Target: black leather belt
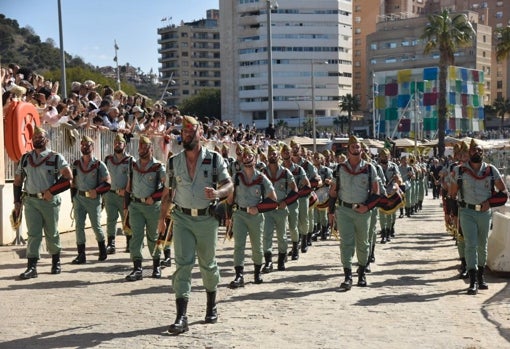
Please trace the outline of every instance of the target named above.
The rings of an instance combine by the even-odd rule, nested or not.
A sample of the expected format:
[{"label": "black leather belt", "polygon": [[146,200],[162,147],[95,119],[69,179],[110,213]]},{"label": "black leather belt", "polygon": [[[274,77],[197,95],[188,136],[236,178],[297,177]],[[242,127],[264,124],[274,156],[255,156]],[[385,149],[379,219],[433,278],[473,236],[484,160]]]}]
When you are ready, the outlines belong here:
[{"label": "black leather belt", "polygon": [[482,204],[474,205],[463,202],[458,202],[459,206],[463,208],[466,208],[477,211],[481,211],[482,207]]},{"label": "black leather belt", "polygon": [[184,208],[177,205],[175,205],[175,208],[179,211],[187,215],[195,217],[198,216],[204,216],[209,215],[209,208],[200,209],[196,209]]},{"label": "black leather belt", "polygon": [[90,196],[90,192],[88,191],[84,191],[78,190],[78,194],[85,197],[89,197]]},{"label": "black leather belt", "polygon": [[248,207],[240,207],[239,205],[235,204],[233,208],[235,209],[233,210],[240,210],[244,212],[247,212],[248,211]]},{"label": "black leather belt", "polygon": [[120,193],[121,189],[116,189],[118,190],[109,190],[109,192],[113,193],[120,196]]},{"label": "black leather belt", "polygon": [[339,201],[339,205],[345,207],[353,209],[354,208],[358,208],[359,206],[359,204],[355,203],[348,203],[344,201],[340,200]]},{"label": "black leather belt", "polygon": [[146,203],[146,198],[140,198],[132,197],[132,201],[138,203]]},{"label": "black leather belt", "polygon": [[37,193],[33,194],[27,193],[26,194],[28,197],[32,197],[40,199],[43,199],[44,195],[43,193]]}]

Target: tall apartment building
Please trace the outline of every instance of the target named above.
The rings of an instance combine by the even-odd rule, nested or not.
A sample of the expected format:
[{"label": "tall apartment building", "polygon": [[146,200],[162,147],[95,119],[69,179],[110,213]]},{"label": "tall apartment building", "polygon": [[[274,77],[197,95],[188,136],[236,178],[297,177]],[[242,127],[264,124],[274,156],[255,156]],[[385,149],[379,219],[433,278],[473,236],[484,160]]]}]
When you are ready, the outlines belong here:
[{"label": "tall apartment building", "polygon": [[[476,13],[478,17],[475,21],[474,14],[469,15],[479,32],[476,45],[476,62],[475,67],[484,71],[487,91],[484,103],[491,104],[498,97],[508,98],[510,85],[509,61],[497,62],[495,56],[495,40],[492,34],[493,30],[510,24],[510,1],[496,0],[481,1],[477,0],[353,0],[353,94],[359,97],[364,114],[369,117],[372,105],[371,90],[371,61],[372,57],[368,57],[373,50],[367,42],[367,36],[378,30],[377,23],[384,23],[382,30],[392,26],[392,22],[411,18],[409,24],[415,28],[405,31],[408,36],[414,30],[414,36],[401,40],[404,44],[413,43],[416,49],[401,48],[399,53],[406,52],[408,56],[418,54],[423,56],[419,50],[423,47],[419,39],[423,30],[417,26],[424,24],[423,20],[413,21],[420,16],[427,16],[433,13],[438,13],[442,8],[447,8],[455,12],[471,11]],[[401,62],[398,66],[402,68],[414,68],[416,63],[405,63]],[[456,57],[456,65],[462,65],[465,61]],[[396,29],[393,34],[399,39],[400,33]],[[378,34],[380,38],[386,34]],[[469,67],[473,67],[472,63]]]},{"label": "tall apartment building", "polygon": [[[352,4],[350,0],[324,0],[316,1],[294,0],[277,0],[277,7],[268,12],[268,8],[276,2],[264,0],[220,0],[220,26],[222,57],[221,75],[223,80],[221,93],[223,118],[232,120],[236,123],[253,124],[260,128],[265,128],[271,120],[269,96],[273,96],[273,116],[275,123],[282,119],[291,127],[299,126],[315,111],[317,126],[332,124],[332,119],[339,115],[339,97],[352,92],[352,24],[351,14]],[[268,47],[271,46],[271,61],[269,61]],[[268,34],[268,23],[270,23],[270,41]]]},{"label": "tall apartment building", "polygon": [[175,83],[169,85],[164,98],[168,105],[178,104],[188,97],[198,94],[200,90],[207,88],[221,88],[220,51],[220,36],[218,24],[219,10],[208,10],[206,18],[190,22],[182,23],[178,26],[172,25],[157,29],[161,39],[158,40],[161,66],[160,70],[162,86],[165,86],[171,77]]}]

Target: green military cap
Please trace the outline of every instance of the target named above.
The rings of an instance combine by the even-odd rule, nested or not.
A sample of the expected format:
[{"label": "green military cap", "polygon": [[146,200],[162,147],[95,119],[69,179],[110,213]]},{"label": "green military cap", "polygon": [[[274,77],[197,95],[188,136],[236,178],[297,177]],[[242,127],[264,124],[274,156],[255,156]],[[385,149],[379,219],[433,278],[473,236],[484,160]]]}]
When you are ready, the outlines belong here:
[{"label": "green military cap", "polygon": [[458,151],[463,152],[468,152],[469,148],[469,145],[466,143],[468,142],[462,141],[460,145],[460,150]]},{"label": "green military cap", "polygon": [[228,152],[229,149],[225,143],[222,143],[222,145],[221,149],[223,150],[227,150]]},{"label": "green military cap", "polygon": [[290,143],[290,148],[296,147],[300,147],[300,145],[296,142],[293,140],[291,140]]},{"label": "green military cap", "polygon": [[286,152],[290,152],[290,149],[289,145],[285,144],[283,144],[280,149],[280,153]]},{"label": "green military cap", "polygon": [[242,144],[241,143],[237,143],[236,148],[236,154],[240,155],[241,154],[243,153],[244,148]]},{"label": "green military cap", "polygon": [[472,138],[469,146],[469,150],[471,150],[477,147],[478,145],[479,147],[479,145],[475,139],[473,138]]},{"label": "green military cap", "polygon": [[322,155],[327,156],[331,155],[330,154],[328,149],[326,149],[322,151]]},{"label": "green military cap", "polygon": [[115,137],[114,142],[121,142],[126,143],[126,141],[122,133],[117,133]]},{"label": "green military cap", "polygon": [[378,152],[380,156],[383,155],[389,156],[390,155],[390,151],[386,148],[382,148],[378,150],[380,151]]},{"label": "green military cap", "polygon": [[251,156],[249,155],[254,156],[255,154],[255,152],[250,148],[252,147],[247,146],[245,148],[244,146],[243,152],[243,156]]},{"label": "green military cap", "polygon": [[356,136],[352,135],[349,137],[348,144],[349,145],[359,143],[360,143],[360,141]]},{"label": "green military cap", "polygon": [[81,142],[91,143],[94,144],[94,140],[91,137],[84,135],[82,138]]},{"label": "green military cap", "polygon": [[199,121],[195,118],[191,116],[185,115],[183,117],[182,124],[184,129],[192,129],[194,126],[199,125]]},{"label": "green military cap", "polygon": [[34,129],[33,133],[34,137],[36,135],[42,134],[46,134],[47,133],[45,129],[41,128],[40,126],[36,126]]},{"label": "green military cap", "polygon": [[453,147],[453,152],[454,154],[458,154],[460,150],[461,146],[459,143],[455,143]]},{"label": "green military cap", "polygon": [[268,152],[267,150],[268,155],[273,152],[278,152],[278,147],[276,145],[272,145],[272,144],[268,146]]},{"label": "green military cap", "polygon": [[152,142],[150,138],[144,135],[141,135],[139,141],[139,143],[146,144],[152,144]]}]

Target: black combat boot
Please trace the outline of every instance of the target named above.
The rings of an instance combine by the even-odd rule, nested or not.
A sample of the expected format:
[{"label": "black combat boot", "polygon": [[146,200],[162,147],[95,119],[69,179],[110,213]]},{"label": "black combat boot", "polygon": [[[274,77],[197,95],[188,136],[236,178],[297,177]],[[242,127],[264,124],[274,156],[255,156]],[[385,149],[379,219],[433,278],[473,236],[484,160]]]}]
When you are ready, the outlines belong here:
[{"label": "black combat boot", "polygon": [[404,208],[401,207],[400,209],[400,213],[399,218],[403,218],[404,216]]},{"label": "black combat boot", "polygon": [[371,249],[369,257],[369,262],[375,262],[375,244],[372,244],[371,247]]},{"label": "black combat boot", "polygon": [[107,259],[107,253],[105,241],[104,240],[102,241],[98,241],[98,245],[99,253],[98,261],[103,261]]},{"label": "black combat boot", "polygon": [[270,273],[272,270],[273,272],[272,254],[271,252],[265,252],[264,255],[265,263],[262,269],[262,273]]},{"label": "black combat boot", "polygon": [[389,231],[389,235],[392,239],[393,238],[395,237],[395,231],[394,224],[393,222],[392,226]]},{"label": "black combat boot", "polygon": [[311,240],[313,241],[317,241],[318,239],[319,234],[320,230],[319,229],[320,226],[317,224],[315,224],[314,227],[313,232],[311,234]]},{"label": "black combat boot", "polygon": [[306,253],[308,250],[307,235],[302,235],[301,238],[301,251],[302,253]]},{"label": "black combat boot", "polygon": [[306,236],[306,240],[307,246],[312,246],[312,235],[314,234],[313,232],[309,232]]},{"label": "black combat boot", "polygon": [[483,266],[478,266],[477,274],[478,288],[482,290],[485,290],[489,288],[488,285],[485,280],[484,275],[485,267]]},{"label": "black combat boot", "polygon": [[130,252],[130,242],[132,235],[126,235],[126,247],[125,252],[128,253]]},{"label": "black combat boot", "polygon": [[206,291],[207,297],[207,303],[205,319],[205,323],[209,323],[212,324],[217,322],[218,317],[217,313],[216,298],[216,291],[211,291],[213,292]]},{"label": "black combat boot", "polygon": [[340,288],[341,290],[348,291],[352,288],[352,269],[350,268],[344,268],[344,272],[345,276],[344,282],[341,283]]},{"label": "black combat boot", "polygon": [[168,246],[167,248],[165,248],[163,252],[164,252],[164,258],[162,262],[161,261],[161,265],[167,267],[171,267],[171,250]]},{"label": "black combat boot", "polygon": [[115,236],[111,237],[112,236],[109,236],[107,241],[106,252],[108,254],[115,254],[116,250],[115,245]]},{"label": "black combat boot", "polygon": [[51,274],[59,274],[61,273],[60,254],[61,253],[57,253],[52,255],[52,261]]},{"label": "black combat boot", "polygon": [[367,285],[365,274],[366,270],[366,267],[364,266],[359,266],[358,271],[358,281],[357,285],[361,287],[366,287]]},{"label": "black combat boot", "polygon": [[460,268],[459,279],[465,279],[469,278],[469,274],[468,274],[466,266],[466,262],[465,258],[461,258],[461,264]]},{"label": "black combat boot", "polygon": [[38,258],[28,258],[27,261],[27,268],[24,272],[19,275],[20,279],[25,280],[25,279],[36,278],[38,277],[37,268],[37,264]]},{"label": "black combat boot", "polygon": [[76,258],[72,261],[72,264],[84,264],[86,263],[86,259],[85,248],[86,250],[85,244],[78,244],[77,247],[78,254]]},{"label": "black combat boot", "polygon": [[298,260],[299,258],[299,242],[292,242],[291,259],[294,260]]},{"label": "black combat boot", "polygon": [[321,233],[321,240],[324,241],[328,239],[329,235],[329,227],[326,223],[326,225],[322,226]]},{"label": "black combat boot", "polygon": [[468,289],[467,292],[468,295],[476,295],[478,291],[477,274],[477,270],[475,269],[471,269],[468,271],[470,282],[470,284]]},{"label": "black combat boot", "polygon": [[390,228],[386,228],[385,230],[386,242],[391,242],[391,230]]},{"label": "black combat boot", "polygon": [[175,323],[169,326],[168,332],[174,334],[180,334],[185,332],[189,330],[188,324],[188,320],[186,315],[187,311],[188,299],[184,298],[177,298],[176,301],[176,307],[177,313]]},{"label": "black combat boot", "polygon": [[142,260],[137,260],[133,261],[133,269],[131,273],[125,277],[126,281],[136,281],[141,280],[143,279]]},{"label": "black combat boot", "polygon": [[235,274],[235,279],[229,284],[229,288],[234,289],[241,287],[244,287],[244,275],[243,277],[244,267],[242,266],[236,266],[235,268],[236,276]]},{"label": "black combat boot", "polygon": [[384,244],[387,242],[387,229],[385,228],[381,230],[381,242],[379,243]]},{"label": "black combat boot", "polygon": [[285,263],[287,259],[286,253],[279,253],[278,256],[278,264],[277,269],[280,271],[285,271],[286,267],[285,268]]},{"label": "black combat boot", "polygon": [[152,278],[156,278],[157,279],[161,278],[161,269],[160,260],[158,257],[157,259],[153,259],[153,269]]},{"label": "black combat boot", "polygon": [[409,218],[410,216],[411,218],[411,209],[410,207],[406,207],[405,210],[405,216]]},{"label": "black combat boot", "polygon": [[254,268],[254,282],[255,284],[259,284],[263,283],[263,279],[261,277],[261,271],[262,265],[255,265]]}]

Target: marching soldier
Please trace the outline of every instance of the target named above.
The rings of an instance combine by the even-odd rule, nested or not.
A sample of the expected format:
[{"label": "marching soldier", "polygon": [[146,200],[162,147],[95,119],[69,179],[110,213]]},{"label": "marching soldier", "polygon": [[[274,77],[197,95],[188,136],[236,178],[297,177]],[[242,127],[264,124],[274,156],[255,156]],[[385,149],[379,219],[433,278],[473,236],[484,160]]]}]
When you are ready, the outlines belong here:
[{"label": "marching soldier", "polygon": [[39,127],[35,127],[32,141],[35,149],[23,155],[16,169],[14,181],[14,208],[16,217],[20,216],[22,203],[25,207],[25,219],[28,231],[27,252],[28,263],[26,271],[19,275],[21,279],[37,278],[37,263],[40,257],[39,252],[44,232],[47,248],[52,257],[51,274],[60,274],[61,270],[60,259],[61,246],[59,233],[57,229],[61,199],[58,194],[69,189],[72,178],[72,172],[67,162],[61,154],[51,151],[47,146],[49,142],[46,131]]},{"label": "marching soldier", "polygon": [[[383,176],[382,178],[385,186],[385,193],[388,197],[398,192],[401,192],[400,186],[403,184],[398,165],[390,160],[390,151],[386,148],[382,148],[379,152],[379,164],[382,168]],[[395,236],[396,210],[392,213],[387,213],[380,210],[379,215],[381,234],[381,244],[391,241],[391,236]],[[371,262],[375,260],[373,252],[371,252]]]},{"label": "marching soldier", "polygon": [[227,197],[233,188],[226,164],[218,153],[209,150],[200,144],[203,133],[203,129],[197,120],[190,116],[183,116],[182,138],[184,150],[168,160],[167,166],[168,172],[162,202],[158,228],[160,232],[165,231],[165,216],[171,205],[175,205],[171,212],[173,224],[173,240],[176,270],[172,278],[172,283],[176,297],[176,307],[177,313],[175,322],[168,329],[169,333],[178,334],[188,331],[187,307],[191,291],[192,270],[197,257],[203,282],[207,294],[206,323],[216,323],[218,318],[216,303],[217,286],[221,277],[216,260],[216,250],[219,222],[211,213],[213,209],[211,204],[223,197]]},{"label": "marching soldier", "polygon": [[[399,171],[402,177],[403,184],[405,188],[405,213],[406,217],[411,217],[412,209],[411,211],[412,205],[412,201],[414,196],[413,189],[413,183],[415,176],[414,170],[410,163],[408,156],[401,156],[400,162]],[[402,219],[402,213],[400,217]]]},{"label": "marching soldier", "polygon": [[86,247],[85,224],[86,217],[88,216],[98,244],[99,252],[98,260],[103,261],[107,259],[105,239],[104,233],[101,224],[101,195],[109,191],[111,187],[110,183],[111,179],[106,165],[92,154],[94,147],[94,142],[89,136],[83,136],[81,143],[81,149],[82,157],[73,163],[73,179],[71,192],[73,198],[74,214],[76,221],[76,239],[78,254],[76,258],[71,262],[74,264],[82,264],[86,263]]},{"label": "marching soldier", "polygon": [[[287,205],[288,213],[288,225],[292,244],[292,248],[289,254],[292,260],[299,260],[299,229],[298,229],[300,209],[299,210],[300,200],[298,199]],[[291,152],[290,148],[287,144],[283,144],[280,152],[282,160],[282,166],[288,169],[292,174],[294,178],[294,182],[296,183],[296,190],[299,194],[299,187],[303,188],[310,187],[310,184],[302,167],[292,162],[290,152]],[[308,201],[304,200],[306,207],[308,207]]]},{"label": "marching soldier", "polygon": [[268,198],[276,202],[277,198],[273,186],[267,177],[262,173],[255,169],[255,152],[248,146],[243,149],[243,163],[242,170],[234,176],[234,191],[228,196],[227,201],[231,206],[235,203],[233,217],[233,231],[235,244],[234,249],[234,256],[235,278],[230,284],[230,288],[234,288],[244,287],[244,265],[246,242],[247,235],[249,234],[252,251],[252,258],[254,265],[254,283],[259,284],[263,282],[262,278],[260,277],[263,258],[263,250],[262,241],[264,221],[264,215],[260,212],[259,207],[261,201]]},{"label": "marching soldier", "polygon": [[[110,191],[104,194],[105,209],[107,216],[107,254],[114,254],[116,251],[115,239],[117,222],[120,214],[121,221],[124,222],[124,195],[125,197],[129,170],[133,161],[133,157],[126,153],[126,142],[122,133],[118,133],[114,140],[114,152],[106,157],[104,161],[110,174],[111,180],[111,186]],[[131,232],[125,232],[126,236],[126,244],[128,249],[131,236]]]},{"label": "marching soldier", "polygon": [[[318,173],[321,178],[322,185],[316,189],[318,197],[319,203],[321,200],[323,195],[318,193],[329,193],[329,186],[333,176],[333,170],[326,165],[324,154],[316,153],[313,156],[313,163],[316,168]],[[321,240],[327,240],[329,233],[329,227],[327,213],[327,208],[323,209],[319,207],[315,207],[313,211],[315,224],[314,233],[312,236],[312,241],[317,241],[319,235],[321,238]],[[327,204],[328,195],[324,195],[325,203]]]},{"label": "marching soldier", "polygon": [[505,203],[508,197],[507,189],[497,168],[483,161],[483,148],[472,139],[469,149],[469,160],[456,168],[455,175],[457,182],[452,184],[451,194],[459,200],[459,219],[465,241],[465,254],[470,283],[466,294],[473,295],[477,294],[478,289],[488,289],[488,285],[485,280],[484,273],[486,267],[488,238],[492,212],[491,207],[499,204],[493,203],[493,191],[501,193]]},{"label": "marching soldier", "polygon": [[300,191],[299,208],[299,220],[298,227],[301,237],[301,252],[305,254],[308,250],[308,246],[311,246],[312,242],[312,237],[315,226],[313,212],[313,207],[309,207],[309,199],[311,191],[309,189],[313,190],[322,185],[322,181],[314,165],[303,156],[301,146],[297,143],[291,140],[290,145],[292,152],[292,161],[304,169],[307,178],[309,182],[309,187],[307,188],[299,187]]},{"label": "marching soldier", "polygon": [[288,212],[286,199],[291,192],[297,192],[297,188],[294,177],[290,171],[279,163],[279,159],[280,155],[278,149],[274,146],[270,145],[268,148],[268,165],[262,172],[266,175],[274,186],[278,204],[278,209],[264,213],[264,225],[263,246],[265,262],[262,272],[266,273],[272,271],[273,267],[272,262],[272,243],[274,230],[276,230],[276,234],[278,246],[278,262],[277,267],[279,271],[284,271],[288,247],[286,233],[286,224]]},{"label": "marching soldier", "polygon": [[363,287],[367,285],[365,274],[365,269],[368,261],[370,248],[369,239],[370,210],[375,207],[374,196],[378,196],[379,192],[378,178],[374,166],[361,159],[361,142],[354,136],[350,136],[348,144],[348,157],[346,162],[337,166],[333,180],[330,187],[330,213],[334,213],[340,233],[340,243],[341,259],[344,270],[345,278],[344,282],[340,285],[340,289],[346,291],[350,290],[352,286],[352,259],[356,251],[359,266],[358,271],[358,286]]},{"label": "marching soldier", "polygon": [[153,145],[150,139],[146,136],[141,136],[139,140],[138,159],[132,163],[129,176],[127,188],[128,195],[125,196],[125,206],[129,211],[129,221],[132,232],[132,237],[130,241],[130,256],[133,263],[133,269],[131,273],[124,278],[128,281],[133,281],[142,280],[143,276],[142,265],[143,258],[142,253],[144,235],[146,235],[148,248],[153,260],[153,267],[152,278],[161,278],[160,251],[156,246],[158,235],[158,220],[160,216],[161,200],[165,179],[165,166],[153,157]]}]

